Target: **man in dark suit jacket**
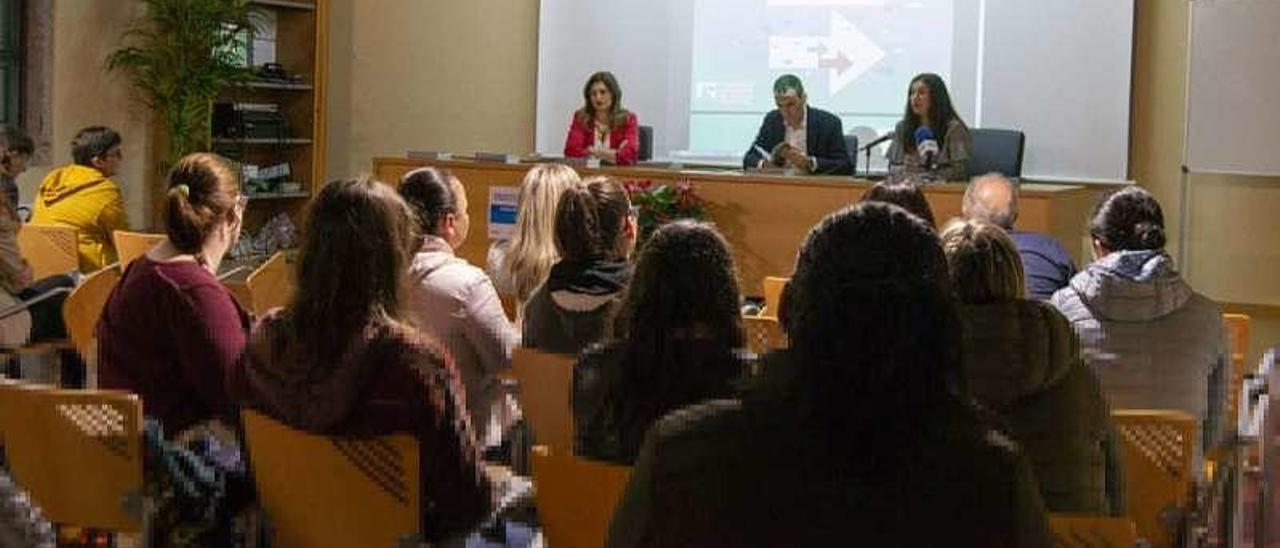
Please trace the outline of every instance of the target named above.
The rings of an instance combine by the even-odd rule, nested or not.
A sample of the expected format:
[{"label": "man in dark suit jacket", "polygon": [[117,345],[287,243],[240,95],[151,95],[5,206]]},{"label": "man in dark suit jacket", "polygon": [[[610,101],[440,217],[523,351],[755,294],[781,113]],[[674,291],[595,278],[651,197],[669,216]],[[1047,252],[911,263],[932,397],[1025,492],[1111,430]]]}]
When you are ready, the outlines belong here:
[{"label": "man in dark suit jacket", "polygon": [[760,168],[767,164],[766,153],[772,156],[773,165],[794,167],[806,173],[829,175],[852,175],[852,165],[845,145],[841,120],[831,113],[807,106],[803,85],[798,77],[787,73],[774,82],[774,96],[777,109],[766,114],[752,147],[747,152],[743,160],[744,169]]}]

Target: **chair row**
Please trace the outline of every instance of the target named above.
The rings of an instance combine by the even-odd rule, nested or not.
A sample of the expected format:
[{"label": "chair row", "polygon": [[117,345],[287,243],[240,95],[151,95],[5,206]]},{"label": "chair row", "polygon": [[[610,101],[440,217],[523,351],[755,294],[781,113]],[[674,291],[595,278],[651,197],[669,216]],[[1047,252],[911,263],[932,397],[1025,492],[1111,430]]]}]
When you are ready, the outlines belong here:
[{"label": "chair row", "polygon": [[[1183,412],[1155,410],[1115,410],[1112,415],[1120,438],[1125,472],[1125,495],[1128,502],[1127,515],[1132,517],[1140,534],[1158,546],[1171,545],[1180,524],[1174,520],[1188,511],[1196,477],[1192,467],[1196,435],[1194,418]],[[574,357],[546,354],[526,349],[517,349],[513,359],[513,375],[520,388],[519,400],[535,441],[553,455],[572,455],[574,434],[570,397]],[[777,331],[776,320],[769,318],[747,318]],[[534,459],[535,488],[541,489],[537,479],[537,455]],[[578,479],[578,485],[592,484]]]},{"label": "chair row", "polygon": [[[252,411],[245,411],[242,418],[251,468],[278,546],[392,545],[419,536],[418,447],[409,435],[362,439],[327,437],[303,433]],[[129,533],[143,532],[141,429],[142,403],[135,395],[114,391],[57,389],[4,381],[0,386],[0,437],[13,478],[55,523]],[[527,383],[521,397],[536,438],[563,446],[538,446],[532,453],[532,467],[540,518],[550,546],[602,546],[609,518],[631,471],[627,468],[576,458],[564,446],[572,437],[572,424],[566,415],[552,421],[545,410],[525,396],[544,384],[528,378],[526,367],[566,371],[572,366],[569,358],[523,353],[517,358],[518,376]],[[1136,531],[1159,545],[1167,545],[1172,536],[1160,537],[1160,517],[1186,504],[1195,421],[1181,413],[1121,411],[1116,416],[1125,447],[1130,513],[1137,521],[1081,516],[1054,516],[1053,528],[1067,546],[1097,546],[1091,539],[1132,538]],[[564,439],[547,440],[557,430]]]}]

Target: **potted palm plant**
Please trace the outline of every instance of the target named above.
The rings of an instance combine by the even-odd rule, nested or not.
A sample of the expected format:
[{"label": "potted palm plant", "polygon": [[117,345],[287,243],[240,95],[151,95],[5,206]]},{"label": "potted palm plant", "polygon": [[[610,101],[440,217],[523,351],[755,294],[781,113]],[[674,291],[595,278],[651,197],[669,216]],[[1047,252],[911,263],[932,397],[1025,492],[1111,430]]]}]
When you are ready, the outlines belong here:
[{"label": "potted palm plant", "polygon": [[248,0],[142,0],[147,12],[132,24],[122,37],[122,47],[108,55],[107,68],[124,72],[163,124],[168,141],[164,157],[168,166],[187,153],[210,148],[212,104],[216,97],[228,88],[246,83],[253,74],[246,61],[249,38],[254,30],[257,8]]}]

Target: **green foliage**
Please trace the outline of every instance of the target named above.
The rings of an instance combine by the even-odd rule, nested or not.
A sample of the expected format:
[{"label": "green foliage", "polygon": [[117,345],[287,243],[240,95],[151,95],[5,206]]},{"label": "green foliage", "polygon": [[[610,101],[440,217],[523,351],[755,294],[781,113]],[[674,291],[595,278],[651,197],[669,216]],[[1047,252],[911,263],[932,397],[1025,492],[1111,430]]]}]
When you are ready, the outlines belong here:
[{"label": "green foliage", "polygon": [[640,242],[644,243],[657,228],[671,221],[682,219],[704,220],[706,216],[704,209],[705,201],[696,194],[692,183],[687,181],[677,181],[672,185],[655,185],[649,180],[628,180],[622,182],[624,188],[628,193],[633,206],[637,209]]},{"label": "green foliage", "polygon": [[253,73],[243,64],[249,36],[255,28],[254,20],[259,12],[248,0],[142,0],[147,10],[146,15],[135,21],[122,37],[123,47],[111,53],[107,59],[108,69],[126,72],[135,87],[141,91],[148,106],[163,120],[170,140],[167,158],[170,165],[186,153],[209,149],[212,102],[225,89],[246,82]]}]

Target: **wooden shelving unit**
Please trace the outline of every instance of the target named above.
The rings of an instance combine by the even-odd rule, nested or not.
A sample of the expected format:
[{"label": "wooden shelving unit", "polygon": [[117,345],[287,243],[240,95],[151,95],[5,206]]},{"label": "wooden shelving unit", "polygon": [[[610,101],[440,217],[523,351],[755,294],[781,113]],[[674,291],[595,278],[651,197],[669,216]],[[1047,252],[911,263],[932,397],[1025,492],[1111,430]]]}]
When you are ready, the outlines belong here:
[{"label": "wooden shelving unit", "polygon": [[[218,98],[216,102],[277,104],[286,124],[286,133],[279,137],[231,138],[215,135],[211,142],[215,151],[234,160],[263,167],[288,163],[291,171],[289,181],[301,183],[301,192],[250,193],[250,205],[246,213],[246,226],[252,230],[280,212],[288,214],[301,226],[301,212],[323,183],[325,163],[326,121],[325,91],[327,55],[328,0],[251,0],[251,4],[270,14],[274,21],[274,35],[261,38],[274,38],[274,62],[281,64],[287,74],[301,76],[297,81],[262,80],[228,91]],[[255,66],[260,66],[264,59],[254,59]]]}]

